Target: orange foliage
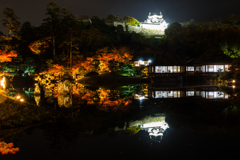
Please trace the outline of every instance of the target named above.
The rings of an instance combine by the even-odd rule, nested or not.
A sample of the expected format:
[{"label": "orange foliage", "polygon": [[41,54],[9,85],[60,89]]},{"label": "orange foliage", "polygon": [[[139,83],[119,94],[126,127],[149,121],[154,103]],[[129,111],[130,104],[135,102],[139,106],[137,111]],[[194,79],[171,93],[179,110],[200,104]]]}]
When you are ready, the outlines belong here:
[{"label": "orange foliage", "polygon": [[55,67],[55,68],[59,69],[63,69],[64,67],[64,66],[56,64]]},{"label": "orange foliage", "polygon": [[100,70],[103,71],[109,71],[109,61],[112,60],[119,62],[128,63],[130,59],[131,60],[133,56],[128,53],[129,52],[121,53],[120,51],[118,52],[114,51],[114,53],[100,53],[100,55],[92,57],[88,57],[89,61],[90,60],[96,59],[100,61]]},{"label": "orange foliage", "polygon": [[[117,99],[118,96],[119,98],[119,92],[117,95],[116,100],[110,100],[111,96],[109,95],[110,91],[111,90],[109,90],[100,89],[95,92],[86,93],[82,98],[83,100],[87,100],[87,104],[98,104],[102,106],[100,107],[113,107],[121,105],[127,106],[128,105],[132,102],[131,101],[125,98],[121,98]],[[100,98],[100,102],[94,102],[93,99],[96,94],[97,92]]]},{"label": "orange foliage", "polygon": [[11,62],[12,60],[11,56],[12,57],[17,57],[17,54],[16,54],[12,52],[8,52],[8,53],[5,51],[1,51],[0,49],[0,63],[5,62]]},{"label": "orange foliage", "polygon": [[93,95],[89,94],[91,93],[86,93],[82,98],[83,100],[87,100],[88,102],[92,99]]},{"label": "orange foliage", "polygon": [[55,67],[51,67],[47,70],[40,73],[41,74],[61,74],[64,67],[60,65],[56,64],[56,65],[53,66]]},{"label": "orange foliage", "polygon": [[93,67],[88,59],[86,62],[85,60],[82,64],[82,65],[85,69],[90,70],[92,67],[93,69]]},{"label": "orange foliage", "polygon": [[[95,59],[95,60],[99,60],[100,64],[99,63],[100,71],[110,71],[109,66],[109,61],[112,60],[125,63],[129,63],[133,56],[129,54],[129,53],[125,47],[118,49],[114,49],[113,48],[112,53],[97,53],[99,54],[91,57],[87,57],[86,60],[87,61],[80,61],[74,66],[73,67],[74,70],[76,70],[82,66],[86,69],[89,70],[91,70],[93,67],[93,65],[91,65],[91,61]],[[104,50],[104,52],[108,52],[106,51]]]},{"label": "orange foliage", "polygon": [[91,70],[93,67],[93,65],[91,65],[90,60],[85,60],[87,61],[77,61],[79,62],[75,64],[72,68],[74,73],[76,73],[80,67],[83,67],[87,70]]},{"label": "orange foliage", "polygon": [[30,50],[36,54],[41,54],[39,53],[44,52],[47,50],[45,49],[49,47],[48,43],[44,41],[39,40],[37,41],[36,41],[30,44],[29,46]]},{"label": "orange foliage", "polygon": [[10,75],[10,73],[8,72],[3,72],[5,73],[1,72],[0,71],[0,76],[6,75]]},{"label": "orange foliage", "polygon": [[2,155],[7,154],[9,153],[14,154],[19,151],[19,148],[13,148],[14,144],[13,146],[13,143],[6,143],[2,141],[0,141],[0,151]]}]

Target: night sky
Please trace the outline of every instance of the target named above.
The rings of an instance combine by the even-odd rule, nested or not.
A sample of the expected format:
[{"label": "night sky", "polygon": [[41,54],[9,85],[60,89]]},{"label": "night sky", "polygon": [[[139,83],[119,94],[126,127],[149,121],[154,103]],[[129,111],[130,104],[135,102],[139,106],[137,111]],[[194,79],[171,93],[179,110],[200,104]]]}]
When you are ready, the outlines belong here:
[{"label": "night sky", "polygon": [[[120,1],[114,0],[55,0],[58,6],[66,8],[74,14],[79,16],[80,15],[97,16],[101,18],[106,18],[110,14],[117,14],[123,16],[130,16],[135,18],[142,22],[147,18],[149,12],[156,13],[162,12],[165,19],[168,23],[177,22],[185,22],[193,19],[196,21],[210,21],[220,17],[226,16],[232,14],[240,15],[240,0],[118,0]],[[2,14],[5,7],[13,8],[17,14],[21,18],[20,22],[30,21],[34,26],[39,26],[42,22],[45,17],[46,7],[50,0],[0,0],[0,9],[1,15],[0,19],[3,19]]]}]

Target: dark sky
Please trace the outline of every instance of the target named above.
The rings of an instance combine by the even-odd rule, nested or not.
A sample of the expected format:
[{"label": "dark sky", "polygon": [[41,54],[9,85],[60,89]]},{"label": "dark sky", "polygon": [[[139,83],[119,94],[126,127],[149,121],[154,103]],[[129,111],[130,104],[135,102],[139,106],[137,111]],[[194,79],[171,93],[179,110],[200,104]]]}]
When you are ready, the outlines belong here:
[{"label": "dark sky", "polygon": [[[76,15],[86,15],[91,16],[95,15],[101,18],[106,18],[107,15],[112,14],[116,14],[124,16],[129,16],[133,17],[137,19],[141,22],[147,18],[149,12],[156,13],[162,12],[165,19],[168,23],[189,21],[190,19],[194,19],[196,21],[210,21],[220,17],[226,16],[232,14],[240,15],[240,0],[117,0],[55,0],[58,6],[67,8],[70,11]],[[17,14],[21,18],[20,22],[30,21],[34,26],[39,26],[45,17],[46,7],[50,0],[0,0],[0,19],[3,19],[2,14],[5,7],[13,8]]]}]

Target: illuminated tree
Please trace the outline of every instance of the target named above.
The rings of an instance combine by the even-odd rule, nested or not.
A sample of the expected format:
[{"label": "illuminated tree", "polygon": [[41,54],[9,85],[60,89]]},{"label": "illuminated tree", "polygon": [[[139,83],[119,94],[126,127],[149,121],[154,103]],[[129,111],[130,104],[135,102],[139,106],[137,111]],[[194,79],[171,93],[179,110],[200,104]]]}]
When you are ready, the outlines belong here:
[{"label": "illuminated tree", "polygon": [[60,65],[56,64],[52,67],[51,67],[47,70],[40,73],[41,74],[49,74],[58,75],[62,73],[64,67]]},{"label": "illuminated tree", "polygon": [[133,26],[142,24],[136,19],[132,17],[126,16],[125,18],[124,16],[124,21],[125,23]]},{"label": "illuminated tree", "polygon": [[5,62],[11,62],[12,60],[11,56],[12,57],[17,57],[17,54],[16,54],[12,52],[8,52],[8,53],[5,51],[1,51],[0,49],[0,63]]},{"label": "illuminated tree", "polygon": [[91,57],[87,57],[86,60],[82,60],[77,62],[73,67],[73,73],[74,75],[78,74],[82,74],[80,75],[83,76],[82,73],[86,73],[86,71],[91,72],[95,72],[108,71],[112,70],[113,71],[121,70],[121,68],[120,64],[129,64],[129,62],[132,58],[132,55],[130,55],[128,50],[124,47],[119,49],[113,48],[115,49],[109,50],[108,48],[104,48],[97,51],[97,55]]},{"label": "illuminated tree", "polygon": [[14,154],[19,151],[19,148],[13,148],[14,144],[13,146],[13,143],[7,143],[3,141],[0,141],[0,152],[2,155],[10,153],[10,154]]},{"label": "illuminated tree", "polygon": [[49,46],[47,42],[46,41],[38,40],[36,41],[35,41],[29,45],[30,50],[36,54],[38,54],[42,53],[46,51],[46,47],[47,49]]},{"label": "illuminated tree", "polygon": [[143,67],[145,68],[141,70],[143,71],[141,71],[144,76],[148,76],[148,67]]},{"label": "illuminated tree", "polygon": [[[129,52],[127,48],[123,47],[118,49],[116,48],[114,48],[110,50],[108,48],[104,48],[97,51],[98,55],[99,56],[95,56],[94,58],[98,59],[100,62],[99,67],[100,65],[100,71],[108,71],[110,70],[115,71],[120,69],[119,63],[123,63],[128,64],[130,60],[131,60],[133,56],[129,54]],[[91,59],[92,57],[88,57]]]},{"label": "illuminated tree", "polygon": [[231,57],[232,58],[236,58],[240,57],[240,29],[236,27],[225,27],[221,29],[223,30],[222,31],[221,35],[222,43],[220,45],[223,52],[225,54]]}]

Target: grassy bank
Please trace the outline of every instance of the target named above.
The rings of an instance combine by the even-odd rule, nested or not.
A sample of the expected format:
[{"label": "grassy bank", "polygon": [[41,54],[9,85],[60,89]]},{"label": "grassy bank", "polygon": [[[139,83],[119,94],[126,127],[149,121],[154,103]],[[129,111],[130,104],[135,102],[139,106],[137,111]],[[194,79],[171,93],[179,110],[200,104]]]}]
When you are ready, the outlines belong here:
[{"label": "grassy bank", "polygon": [[46,108],[41,107],[31,104],[25,102],[21,102],[11,98],[7,98],[3,103],[0,103],[0,129],[6,128],[10,128],[20,126],[32,124],[34,123],[43,121],[49,119],[51,116],[51,111],[46,109]]}]

